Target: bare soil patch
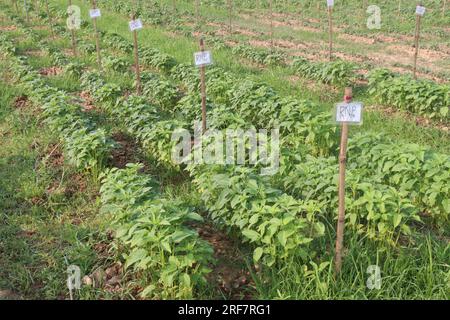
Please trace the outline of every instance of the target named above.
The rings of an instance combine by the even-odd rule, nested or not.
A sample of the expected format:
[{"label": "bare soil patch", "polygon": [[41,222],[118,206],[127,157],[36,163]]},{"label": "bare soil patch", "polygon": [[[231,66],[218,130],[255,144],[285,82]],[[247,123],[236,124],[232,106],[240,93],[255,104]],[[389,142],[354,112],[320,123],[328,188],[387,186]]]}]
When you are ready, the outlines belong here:
[{"label": "bare soil patch", "polygon": [[93,110],[96,108],[93,100],[89,92],[85,91],[81,91],[80,93],[79,91],[78,97],[81,99],[80,104],[82,107],[83,111],[88,112]]},{"label": "bare soil patch", "polygon": [[19,109],[23,109],[29,106],[30,104],[30,102],[27,96],[19,96],[14,99],[13,104],[14,108]]},{"label": "bare soil patch", "polygon": [[120,132],[113,135],[112,137],[117,144],[117,148],[112,150],[112,158],[111,163],[114,167],[121,168],[125,168],[128,163],[133,163],[139,161],[138,148],[133,138],[123,133]]},{"label": "bare soil patch", "polygon": [[17,30],[17,27],[15,25],[11,25],[9,26],[0,26],[0,31],[13,31]]},{"label": "bare soil patch", "polygon": [[16,300],[20,299],[20,297],[12,291],[8,289],[0,289],[0,300]]},{"label": "bare soil patch", "polygon": [[[40,154],[39,158],[38,158],[44,166],[48,164],[48,165],[52,167],[57,168],[61,167],[64,163],[64,156],[62,150],[61,144],[57,143],[52,143],[45,147],[45,148]],[[30,147],[35,148],[34,144]]]},{"label": "bare soil patch", "polygon": [[53,67],[49,67],[43,68],[39,70],[39,74],[43,75],[44,76],[55,76],[60,74],[64,71],[63,70],[61,67],[55,66],[51,66]]},{"label": "bare soil patch", "polygon": [[244,261],[242,261],[241,255],[238,251],[236,245],[231,241],[227,235],[208,224],[205,224],[200,227],[197,230],[201,238],[209,242],[214,247],[214,256],[219,262],[215,265],[213,270],[207,277],[210,282],[218,286],[223,293],[234,299],[252,299],[252,293],[250,288],[255,287],[249,271],[245,267]]},{"label": "bare soil patch", "polygon": [[25,53],[27,55],[37,57],[43,57],[45,54],[46,53],[42,50],[26,50]]}]

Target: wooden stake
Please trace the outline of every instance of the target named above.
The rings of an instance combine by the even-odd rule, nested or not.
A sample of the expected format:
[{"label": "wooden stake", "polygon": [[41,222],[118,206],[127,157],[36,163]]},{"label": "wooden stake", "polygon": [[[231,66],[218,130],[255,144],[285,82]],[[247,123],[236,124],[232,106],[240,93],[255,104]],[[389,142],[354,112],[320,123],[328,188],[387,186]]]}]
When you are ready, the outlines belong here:
[{"label": "wooden stake", "polygon": [[[339,160],[339,207],[337,227],[337,233],[335,251],[335,268],[336,274],[340,273],[342,266],[342,253],[344,233],[345,221],[345,181],[346,159],[347,150],[348,134],[348,124],[343,122],[342,127]],[[345,91],[344,102],[349,103],[352,101],[352,88],[346,88]]]},{"label": "wooden stake", "polygon": [[[74,56],[76,56],[77,55],[76,44],[75,30],[72,27],[71,31],[72,47]],[[69,6],[72,6],[72,0],[69,0]]]},{"label": "wooden stake", "polygon": [[[413,75],[414,79],[417,79],[417,62],[419,47],[420,28],[421,22],[421,16],[418,14],[416,14],[416,18],[415,35],[415,51],[414,58]],[[420,5],[421,5],[421,3],[417,4]]]},{"label": "wooden stake", "polygon": [[13,0],[15,9],[16,9],[16,12],[19,13],[19,10],[17,0]]},{"label": "wooden stake", "polygon": [[272,0],[269,1],[270,17],[270,34],[271,46],[271,50],[272,52],[274,48],[274,44],[273,33],[274,35],[273,28],[273,5]]},{"label": "wooden stake", "polygon": [[[94,30],[96,46],[97,57],[98,69],[101,70],[102,70],[102,64],[100,48],[100,42],[99,35],[97,27],[97,19],[96,17],[92,18],[92,19]],[[92,0],[92,9],[97,9],[96,0]]]},{"label": "wooden stake", "polygon": [[[202,117],[202,133],[203,135],[206,131],[207,127],[206,116],[206,92],[205,73],[205,69],[206,67],[204,65],[200,67],[201,79],[201,97]],[[205,52],[204,41],[202,37],[200,40],[200,48],[201,52]]]},{"label": "wooden stake", "polygon": [[333,33],[332,16],[332,7],[328,7],[328,12],[329,30],[329,60],[332,61],[333,40]]},{"label": "wooden stake", "polygon": [[446,7],[448,0],[444,0],[442,11],[442,15],[444,18],[446,11]]},{"label": "wooden stake", "polygon": [[200,21],[199,21],[200,19],[199,0],[195,0],[195,8],[196,24],[196,29],[198,30],[200,26]]},{"label": "wooden stake", "polygon": [[232,32],[232,12],[233,8],[232,4],[232,0],[228,0],[229,17],[229,33],[231,36]]},{"label": "wooden stake", "polygon": [[39,0],[34,0],[34,5],[36,12],[37,15],[39,15],[40,9],[40,4]]},{"label": "wooden stake", "polygon": [[53,27],[53,23],[51,18],[51,14],[50,13],[48,0],[46,0],[46,7],[47,17],[49,21],[52,37],[55,39],[55,33]]},{"label": "wooden stake", "polygon": [[24,0],[24,7],[26,16],[26,20],[28,24],[29,23],[29,19],[28,8],[27,0]]},{"label": "wooden stake", "polygon": [[[141,88],[140,69],[139,61],[138,46],[137,32],[135,29],[133,32],[134,52],[135,63],[136,83],[136,87],[137,95],[141,95],[142,91]],[[134,12],[131,16],[131,19],[134,20],[136,19],[136,16]]]}]

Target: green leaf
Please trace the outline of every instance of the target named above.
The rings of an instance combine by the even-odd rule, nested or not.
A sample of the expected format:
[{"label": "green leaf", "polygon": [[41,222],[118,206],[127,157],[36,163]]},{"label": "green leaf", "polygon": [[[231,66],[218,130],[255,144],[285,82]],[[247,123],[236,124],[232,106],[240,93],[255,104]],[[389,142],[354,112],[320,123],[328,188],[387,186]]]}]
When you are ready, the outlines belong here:
[{"label": "green leaf", "polygon": [[325,231],[325,227],[323,223],[319,222],[317,222],[314,226],[316,231],[319,236],[324,235]]},{"label": "green leaf", "polygon": [[181,282],[183,285],[183,286],[188,288],[191,287],[191,280],[190,276],[186,273],[183,273],[181,277]]},{"label": "green leaf", "polygon": [[395,214],[397,215],[394,215],[393,219],[393,223],[394,227],[395,228],[400,225],[400,223],[402,219],[402,215],[398,214]]},{"label": "green leaf", "polygon": [[149,297],[150,297],[151,293],[156,289],[156,286],[154,285],[150,285],[146,287],[140,294],[140,296],[144,298]]},{"label": "green leaf", "polygon": [[187,217],[191,220],[195,221],[202,222],[204,221],[203,217],[197,213],[193,212],[191,212],[187,214]]},{"label": "green leaf", "polygon": [[125,269],[126,269],[134,264],[139,261],[143,259],[147,256],[147,251],[141,248],[142,249],[137,249],[132,251],[128,257],[126,258]]},{"label": "green leaf", "polygon": [[260,234],[253,230],[248,229],[244,229],[242,232],[243,235],[251,240],[252,243],[260,238]]},{"label": "green leaf", "polygon": [[170,253],[172,252],[171,247],[169,243],[170,242],[164,241],[162,241],[161,244],[162,248],[166,251]]},{"label": "green leaf", "polygon": [[255,249],[253,255],[254,262],[257,263],[260,259],[263,253],[263,249],[260,247],[259,247]]},{"label": "green leaf", "polygon": [[450,199],[444,199],[442,203],[444,210],[446,213],[450,214]]},{"label": "green leaf", "polygon": [[181,230],[177,230],[179,231],[175,231],[171,236],[172,240],[176,243],[179,243],[185,239],[191,236],[193,234],[190,232],[185,231]]},{"label": "green leaf", "polygon": [[277,236],[278,239],[282,246],[285,247],[287,242],[287,233],[284,231],[280,231]]}]

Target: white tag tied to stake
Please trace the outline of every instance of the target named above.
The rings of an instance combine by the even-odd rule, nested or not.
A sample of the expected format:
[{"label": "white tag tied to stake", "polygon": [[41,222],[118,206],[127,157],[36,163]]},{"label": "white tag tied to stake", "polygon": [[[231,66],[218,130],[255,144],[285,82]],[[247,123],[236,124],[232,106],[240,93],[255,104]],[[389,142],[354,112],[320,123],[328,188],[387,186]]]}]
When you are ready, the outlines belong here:
[{"label": "white tag tied to stake", "polygon": [[416,9],[416,15],[423,16],[424,16],[426,9],[424,6],[417,6]]},{"label": "white tag tied to stake", "polygon": [[135,19],[137,20],[133,20],[129,22],[130,31],[133,31],[138,30],[143,28],[142,22],[141,19]]},{"label": "white tag tied to stake", "polygon": [[198,52],[194,53],[195,65],[199,67],[208,65],[212,64],[212,59],[211,52],[209,51],[200,51],[202,52]]},{"label": "white tag tied to stake", "polygon": [[327,6],[329,7],[333,7],[334,5],[334,0],[327,0]]},{"label": "white tag tied to stake", "polygon": [[362,124],[363,103],[359,102],[344,103],[346,102],[337,104],[336,103],[334,117],[336,123],[344,123],[358,125]]},{"label": "white tag tied to stake", "polygon": [[90,9],[89,12],[90,18],[97,18],[101,17],[101,13],[100,9],[96,8],[97,9]]}]

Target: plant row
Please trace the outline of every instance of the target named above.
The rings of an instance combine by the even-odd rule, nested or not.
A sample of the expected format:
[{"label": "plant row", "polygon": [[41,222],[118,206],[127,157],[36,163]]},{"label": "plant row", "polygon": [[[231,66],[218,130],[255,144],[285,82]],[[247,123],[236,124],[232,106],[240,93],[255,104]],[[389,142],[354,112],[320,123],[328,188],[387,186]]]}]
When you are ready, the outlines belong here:
[{"label": "plant row", "polygon": [[[140,173],[142,164],[129,164],[122,170],[115,168],[103,170],[106,159],[114,145],[103,130],[88,130],[94,125],[77,105],[70,103],[70,97],[65,93],[47,85],[37,72],[23,62],[25,58],[12,56],[16,51],[10,41],[2,38],[2,49],[9,54],[13,70],[21,84],[31,96],[34,103],[41,105],[48,125],[62,137],[66,156],[80,169],[94,171],[101,181],[100,193],[102,206],[101,211],[110,217],[108,224],[115,230],[119,252],[123,253],[126,268],[132,268],[137,272],[143,272],[146,286],[140,293],[141,297],[160,298],[192,298],[193,290],[206,282],[204,275],[211,271],[207,267],[213,262],[212,249],[198,234],[192,227],[192,223],[202,222],[203,218],[179,201],[162,199],[157,185],[150,177]],[[101,93],[96,98],[103,97]]]}]

